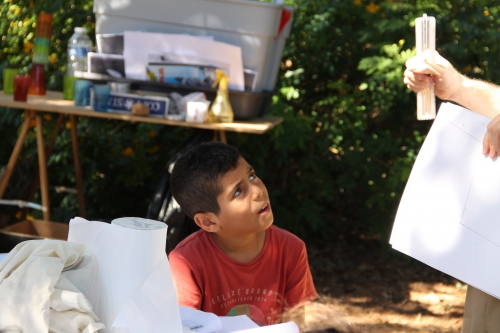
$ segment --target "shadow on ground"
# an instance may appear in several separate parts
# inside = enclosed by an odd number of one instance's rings
[[[381,243],[377,238],[355,233],[348,236],[339,236],[329,242],[317,243],[308,247],[310,265],[316,287],[320,298],[306,308],[306,327],[302,330],[313,333],[330,332],[369,332],[373,333],[406,332],[433,332],[460,333],[466,287],[459,281],[428,266],[406,256]]]

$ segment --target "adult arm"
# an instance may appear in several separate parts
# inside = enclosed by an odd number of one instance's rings
[[[444,100],[452,101],[466,108],[486,116],[494,119],[489,125],[483,141],[483,153],[493,158],[498,156],[500,152],[500,118],[496,116],[500,115],[500,87],[496,85],[479,80],[471,79],[461,74],[444,58],[436,52],[435,60],[434,64],[428,62],[419,57],[413,57],[407,61],[406,66],[404,81],[408,88],[416,92],[422,91],[429,87],[434,86],[436,96]]]
[[[404,82],[408,88],[416,92],[422,91],[430,86],[434,86],[436,96],[443,100],[447,100],[452,101],[466,108],[486,116],[492,118],[500,114],[500,87],[483,81],[469,78],[461,74],[444,58],[436,52],[435,64],[428,62],[417,56],[412,58],[407,61]]]

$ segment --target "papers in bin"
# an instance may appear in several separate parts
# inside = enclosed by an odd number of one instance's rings
[[[229,63],[216,59],[203,56],[197,56],[181,54],[172,52],[163,54],[150,54],[148,57],[148,63],[146,69],[148,79],[152,81],[193,86],[212,87],[216,77],[216,68],[229,75]]]
[[[229,89],[243,91],[244,89],[244,78],[241,48],[236,46],[220,42],[207,40],[192,36],[175,34],[150,33],[144,32],[124,31],[124,38],[125,73],[127,78],[139,80],[148,80],[146,70],[150,55],[175,54],[179,56],[186,56],[192,58],[208,59],[212,62],[217,62],[227,64],[228,74],[230,78]]]

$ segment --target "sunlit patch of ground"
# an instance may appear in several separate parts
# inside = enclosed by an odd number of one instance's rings
[[[306,324],[301,331],[315,333],[355,332],[388,333],[418,332],[425,333],[460,333],[461,329],[466,289],[460,282],[423,264],[390,252],[376,250],[381,246],[375,242],[363,242],[358,239],[357,247],[348,242],[337,243],[333,246],[320,247],[310,250],[310,262],[316,287],[320,296],[317,300],[306,307]]]
[[[322,295],[317,301],[307,306],[306,311],[306,326],[304,331],[309,332],[366,332],[379,333],[420,332],[459,333],[461,329],[463,310],[465,299],[465,290],[454,285],[446,285],[442,283],[432,283],[414,282],[409,285],[409,298],[397,304],[385,301],[376,304],[368,297],[345,297],[338,299]]]

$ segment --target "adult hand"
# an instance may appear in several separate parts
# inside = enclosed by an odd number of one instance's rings
[[[459,94],[462,85],[463,77],[451,64],[436,51],[435,56],[435,63],[430,63],[420,56],[413,57],[406,62],[406,67],[404,81],[408,88],[416,92],[420,92],[433,85],[436,96],[444,100],[454,100],[453,96]]]
[[[500,115],[498,115],[487,125],[487,131],[483,139],[483,154],[488,155],[492,158],[499,156],[500,152]]]

